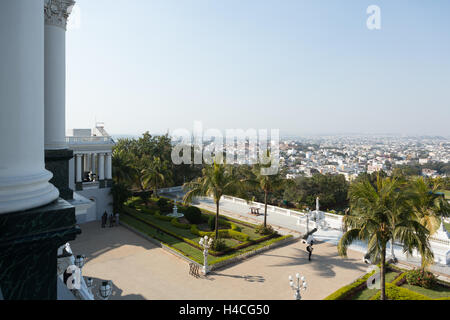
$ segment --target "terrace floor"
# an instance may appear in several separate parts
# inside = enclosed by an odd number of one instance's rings
[[[361,253],[349,250],[349,257],[345,259],[339,257],[335,246],[326,243],[316,244],[312,259],[309,263],[305,246],[299,242],[271,250],[224,269],[215,271],[206,277],[196,278],[189,276],[189,267],[187,263],[156,246],[124,227],[118,227],[101,229],[99,221],[81,225],[82,233],[71,245],[74,254],[86,254],[87,262],[83,269],[83,276],[94,278],[94,282],[104,279],[113,281],[114,291],[111,299],[119,299],[178,300],[185,299],[200,300],[204,299],[221,300],[241,299],[246,300],[286,300],[293,299],[293,292],[289,286],[288,276],[298,272],[306,277],[309,287],[307,291],[302,293],[303,298],[310,300],[321,299],[343,286],[350,283],[366,272],[367,267],[361,262]]]

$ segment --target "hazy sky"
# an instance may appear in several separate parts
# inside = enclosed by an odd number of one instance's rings
[[[145,131],[162,132],[179,128],[191,129],[195,120],[202,121],[205,128],[280,129],[282,134],[361,133],[450,134],[450,0],[370,0],[91,0],[77,0],[79,8],[79,27],[67,32],[67,129],[92,127],[95,120],[105,122],[107,130],[113,134],[139,134]],[[378,5],[381,9],[381,30],[368,31],[366,10],[369,5]]]

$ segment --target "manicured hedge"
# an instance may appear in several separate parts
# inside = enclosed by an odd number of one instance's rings
[[[404,272],[405,273],[402,273],[391,283],[397,286],[399,286],[403,285],[406,281],[406,275],[408,275]]]
[[[393,284],[387,283],[386,284],[386,298],[390,300],[434,300],[430,298],[418,293],[412,291],[405,288],[399,287]],[[370,300],[379,300],[381,295],[381,292],[377,292]]]
[[[174,218],[172,217],[170,217],[162,215],[158,212],[156,212],[155,215],[156,218],[163,221],[171,222]]]
[[[348,297],[357,291],[357,288],[358,290],[360,286],[366,285],[366,283],[370,276],[372,276],[375,272],[375,270],[370,273],[369,273],[350,284],[339,289],[325,298],[324,300],[342,300]]]
[[[189,230],[187,229],[191,229],[191,225],[189,224],[184,224],[179,222],[176,218],[172,218],[171,223],[174,226],[178,228]]]

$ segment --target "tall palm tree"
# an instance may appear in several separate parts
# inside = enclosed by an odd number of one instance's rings
[[[128,153],[124,150],[114,149],[113,151],[112,160],[113,178],[116,183],[130,184],[132,179],[132,174],[131,159]]]
[[[272,193],[276,191],[281,189],[288,184],[287,180],[283,178],[279,171],[273,174],[269,175],[263,170],[269,168],[270,168],[272,161],[276,161],[273,158],[269,164],[257,164],[253,166],[252,170],[248,172],[248,177],[245,182],[249,188],[254,189],[261,190],[264,194],[264,205],[265,203],[264,212],[264,228],[268,227],[267,226],[267,216],[268,196]]]
[[[182,200],[187,203],[191,203],[194,198],[200,196],[212,196],[216,206],[215,233],[215,238],[218,239],[219,235],[218,229],[219,223],[219,204],[223,195],[236,193],[242,186],[242,182],[235,176],[233,167],[229,165],[214,163],[211,165],[205,165],[202,171],[202,176],[188,183],[184,184],[183,188],[187,191]]]
[[[418,177],[412,180],[411,185],[410,192],[412,209],[421,223],[430,231],[430,235],[434,235],[441,225],[443,217],[448,217],[450,214],[450,205],[443,195],[438,193],[442,186],[439,182],[432,184],[431,189],[423,177]]]
[[[433,183],[431,187],[429,186],[423,177],[417,177],[412,180],[410,184],[409,195],[411,209],[417,219],[429,232],[431,236],[436,233],[442,223],[442,218],[450,216],[450,205],[443,195],[439,194],[438,191],[442,186],[439,182]],[[434,261],[426,255],[422,255],[422,268],[425,268]]]
[[[396,179],[377,177],[376,183],[372,184],[367,179],[350,185],[349,195],[351,212],[344,217],[343,224],[346,231],[340,240],[338,246],[338,253],[342,256],[346,256],[348,247],[356,240],[364,240],[368,242],[368,252],[372,259],[381,262],[381,299],[385,301],[385,280],[386,248],[388,241],[395,240],[402,243],[404,252],[411,255],[414,249],[429,257],[432,253],[428,239],[429,231],[418,222],[407,204],[407,193],[403,190],[402,186]]]
[[[167,161],[163,161],[158,157],[154,157],[147,167],[143,169],[143,182],[146,187],[151,187],[154,191],[155,196],[158,197],[157,191],[160,186],[167,182],[170,177],[170,172],[168,168]]]

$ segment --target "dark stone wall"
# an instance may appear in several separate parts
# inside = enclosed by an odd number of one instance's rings
[[[56,300],[57,296],[56,284],[57,278],[57,251],[59,247],[67,242],[74,240],[81,231],[76,225],[75,216],[75,208],[66,201],[59,199],[49,205],[31,210],[0,215],[0,285],[5,300]]]

